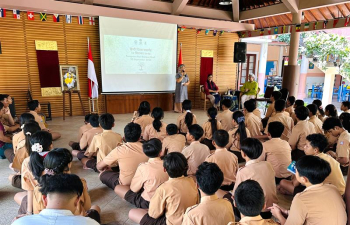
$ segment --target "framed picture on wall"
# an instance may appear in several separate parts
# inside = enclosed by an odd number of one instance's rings
[[[60,65],[60,73],[61,85],[62,91],[67,91],[80,90],[79,81],[78,66],[72,65]]]

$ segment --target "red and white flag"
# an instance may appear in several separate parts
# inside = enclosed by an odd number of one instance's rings
[[[34,13],[29,11],[28,10],[27,15],[28,20],[34,20]]]
[[[178,62],[178,67],[183,64],[182,53],[182,43],[180,43],[180,48]]]
[[[98,98],[98,83],[95,69],[92,56],[91,47],[89,41],[88,42],[88,93],[90,98]]]

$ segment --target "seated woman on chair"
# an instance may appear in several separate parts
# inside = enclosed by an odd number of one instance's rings
[[[244,84],[241,88],[241,103],[243,107],[245,101],[252,99],[255,99],[258,91],[258,84],[255,80],[255,75],[251,73],[248,76],[248,82],[244,83]]]
[[[218,94],[218,91],[219,89],[213,81],[213,75],[211,74],[209,74],[207,78],[207,80],[204,85],[204,90],[207,97],[215,108],[219,109],[221,97],[220,98],[220,94]]]

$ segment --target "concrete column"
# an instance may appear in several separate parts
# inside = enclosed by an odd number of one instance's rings
[[[298,51],[300,34],[299,32],[295,32],[295,28],[292,28],[291,31],[290,45],[288,66],[286,66],[284,71],[282,85],[283,88],[287,88],[289,91],[289,95],[292,96],[297,96],[298,92],[298,88],[300,72],[300,68],[297,63],[298,59]],[[301,22],[301,18],[302,12],[300,11],[297,13],[292,13],[293,18],[292,19],[292,24],[300,24]]]
[[[278,76],[281,76],[282,74],[282,69],[284,65],[282,64],[283,62],[283,51],[285,47],[286,46],[280,46],[279,54],[278,67],[279,67],[278,70]]]
[[[263,42],[265,43],[261,43],[260,57],[259,61],[258,78],[258,83],[260,90],[259,94],[264,93],[264,85],[266,69],[267,57],[268,47],[268,43],[266,42],[267,43]]]
[[[323,89],[323,93],[322,102],[323,106],[325,106],[332,103],[333,91],[335,76],[337,74],[339,74],[339,67],[328,67],[326,71],[325,72],[325,77]]]
[[[306,97],[305,88],[306,90],[306,85],[307,73],[308,69],[309,61],[304,54],[302,57],[300,72],[299,82],[298,93],[298,99],[303,99]]]

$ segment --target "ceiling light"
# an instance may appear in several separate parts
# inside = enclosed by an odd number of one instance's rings
[[[220,0],[219,5],[232,5],[232,1],[230,0]]]

